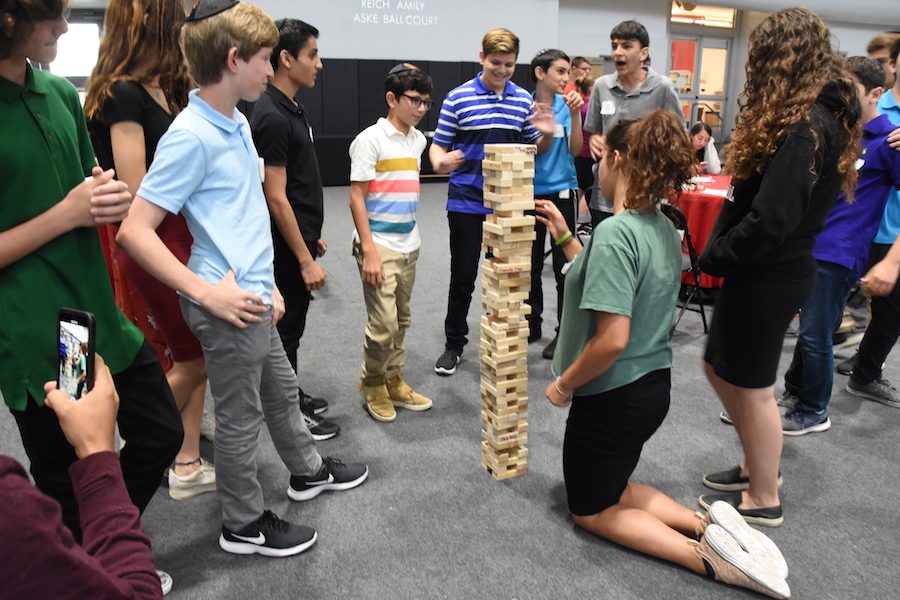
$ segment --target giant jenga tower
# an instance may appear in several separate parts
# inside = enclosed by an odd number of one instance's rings
[[[491,144],[484,147],[485,156],[482,164],[484,180],[484,204],[494,212],[487,216],[483,226],[483,244],[494,256],[482,264],[482,302],[486,313],[481,319],[481,388],[482,407],[481,418],[483,434],[482,451],[482,464],[498,481],[519,475],[527,471],[527,340],[529,329],[525,317],[531,309],[525,302],[529,296],[532,245],[535,238],[534,218],[523,213],[534,208],[533,186],[535,146],[522,144]]]

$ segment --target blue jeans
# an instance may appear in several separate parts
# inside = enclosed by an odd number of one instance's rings
[[[853,274],[851,270],[834,263],[817,261],[817,281],[812,295],[801,311],[800,318],[799,336],[791,364],[785,375],[785,389],[799,398],[796,409],[801,413],[821,415],[826,414],[833,383],[834,360],[832,335],[841,321],[844,304],[853,281]]]

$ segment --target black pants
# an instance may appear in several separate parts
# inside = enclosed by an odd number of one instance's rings
[[[613,216],[613,213],[598,209],[590,208],[591,218],[592,227],[595,227],[601,222],[607,218]]]
[[[120,401],[117,419],[120,435],[127,442],[119,455],[125,484],[133,503],[143,512],[159,486],[164,471],[174,459],[182,444],[183,430],[180,415],[156,354],[145,342],[130,366],[113,377]],[[71,529],[76,539],[80,541],[81,533],[78,508],[68,471],[77,458],[73,448],[65,438],[55,413],[45,406],[39,406],[30,396],[25,411],[12,411],[19,429],[25,451],[30,461],[30,471],[37,487],[45,494],[57,500],[61,504],[63,522]]]
[[[478,272],[482,243],[482,224],[486,215],[454,212],[448,212],[448,218],[450,238],[451,269],[448,297],[448,305],[445,325],[446,347],[461,350],[467,342],[468,327],[467,318]]]
[[[882,374],[882,366],[900,335],[900,285],[896,285],[891,293],[884,297],[873,297],[871,302],[872,318],[859,348],[858,358],[851,377],[855,383],[865,385],[880,378]],[[882,260],[890,250],[891,245],[873,243],[870,250],[869,267]]]
[[[297,354],[300,340],[305,330],[307,315],[311,297],[311,292],[307,289],[302,277],[299,263],[291,250],[279,235],[275,232],[274,257],[274,270],[276,284],[284,299],[285,305],[285,314],[276,326],[289,361],[296,374],[297,371]],[[317,258],[318,252],[316,241],[304,240],[313,258]]]
[[[535,225],[536,238],[533,244],[531,262],[531,288],[527,302],[532,308],[531,313],[527,318],[530,330],[535,337],[540,333],[542,322],[543,301],[542,282],[541,278],[547,234],[547,226],[536,220]],[[564,276],[561,271],[567,261],[562,248],[554,245],[551,238],[552,252],[552,264],[556,282],[557,298],[557,328],[561,318],[563,302]],[[558,194],[551,196],[538,196],[539,199],[551,200],[563,215],[572,234],[576,235],[577,199],[576,193],[572,191],[568,199],[561,199]]]

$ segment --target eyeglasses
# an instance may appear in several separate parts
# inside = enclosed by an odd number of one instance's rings
[[[411,106],[415,109],[417,109],[424,106],[426,111],[430,110],[433,105],[433,101],[427,98],[427,100],[417,96],[413,96],[405,94],[401,95],[406,98],[410,101]]]

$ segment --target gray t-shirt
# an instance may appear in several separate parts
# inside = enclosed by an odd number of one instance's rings
[[[635,89],[627,93],[621,86],[617,72],[602,76],[596,82],[593,88],[584,125],[584,129],[592,133],[606,133],[621,120],[639,118],[648,113],[660,108],[669,110],[683,120],[683,113],[679,99],[670,81],[657,73],[651,68],[647,68],[647,78]],[[593,209],[612,212],[612,201],[603,197],[598,184],[598,178],[595,179],[590,205]]]

